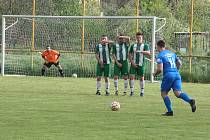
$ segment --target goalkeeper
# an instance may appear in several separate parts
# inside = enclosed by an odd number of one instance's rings
[[[58,51],[54,50],[53,50],[48,46],[47,45],[45,52],[44,50],[41,54],[42,57],[45,61],[42,68],[41,73],[43,77],[46,69],[52,67],[50,66],[55,65],[55,67],[57,67],[59,72],[62,78],[63,77],[64,77],[63,71],[61,65],[60,66],[59,61],[60,53]]]
[[[114,79],[115,95],[118,95],[118,79],[120,75],[120,72],[123,77],[124,81],[124,90],[123,95],[126,95],[126,93],[128,85],[128,51],[130,39],[130,37],[126,36],[125,36],[122,34],[120,34],[117,38],[118,43],[117,43],[113,46],[113,50],[112,52],[113,58],[115,62],[114,67]]]

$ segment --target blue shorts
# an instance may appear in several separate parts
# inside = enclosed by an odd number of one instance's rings
[[[182,89],[182,82],[180,74],[176,73],[177,74],[172,73],[169,73],[165,74],[162,80],[161,87],[161,92],[169,92],[172,88],[173,90],[174,91],[181,91]]]

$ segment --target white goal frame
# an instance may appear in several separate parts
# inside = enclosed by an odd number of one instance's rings
[[[39,15],[35,16],[29,15],[2,15],[2,58],[1,71],[1,75],[4,76],[5,76],[4,72],[5,72],[4,68],[5,62],[5,33],[6,29],[7,29],[14,25],[15,23],[7,27],[6,28],[5,18],[10,17],[17,18],[59,18],[66,19],[64,18],[83,19],[148,19],[152,20],[152,40],[151,45],[152,43],[151,50],[151,71],[150,76],[151,82],[154,82],[154,78],[153,76],[155,65],[154,67],[155,61],[154,63],[155,55],[155,42],[156,44],[155,38],[156,32],[160,30],[164,26],[166,22],[158,29],[156,29],[156,23],[157,19],[160,19],[166,21],[166,19],[164,18],[159,18],[155,16],[43,16]]]

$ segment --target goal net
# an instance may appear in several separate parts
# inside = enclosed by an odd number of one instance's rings
[[[53,49],[59,51],[61,55],[60,59],[60,63],[63,68],[65,76],[70,77],[74,72],[80,77],[95,77],[96,71],[95,47],[99,42],[101,35],[107,35],[110,40],[116,41],[117,34],[122,33],[132,38],[130,44],[135,43],[135,34],[138,30],[144,33],[144,42],[149,44],[152,54],[149,58],[146,59],[145,74],[145,79],[153,81],[152,74],[155,66],[154,63],[156,21],[157,17],[150,16],[152,17],[114,16],[42,16],[11,15],[3,15],[2,22],[2,42],[1,65],[1,71],[2,75],[23,75],[40,76],[43,63],[43,60],[40,53],[46,49],[46,46],[50,46]],[[47,76],[59,76],[57,69],[53,66],[45,72]],[[113,68],[112,70],[112,77],[113,75]]]

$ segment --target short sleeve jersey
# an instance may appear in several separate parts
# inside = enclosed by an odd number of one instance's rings
[[[145,56],[145,55],[140,52],[143,51],[149,51],[150,49],[149,50],[149,45],[147,44],[143,44],[144,43],[140,44],[135,44],[131,45],[129,52],[129,53],[133,54],[133,59],[135,64],[140,66],[144,66]]]
[[[167,72],[171,72],[175,74],[179,73],[176,65],[176,62],[180,60],[179,59],[176,55],[176,54],[168,50],[163,50],[165,51],[161,51],[158,55],[156,59],[156,62],[159,64],[163,64],[163,75],[167,73]]]
[[[52,50],[47,50],[43,52],[42,53],[42,57],[43,57],[49,62],[56,62],[58,59],[59,55],[60,55],[58,51]]]
[[[101,45],[103,44],[99,44],[96,46],[95,53],[100,55],[99,56],[99,57],[101,61],[105,64],[110,64],[111,62],[110,54],[111,52],[111,48],[109,44]]]
[[[128,48],[129,48],[127,44],[125,43],[121,44],[116,44],[113,46],[112,55],[113,53],[116,57],[118,61],[122,61],[127,60],[128,56]]]

